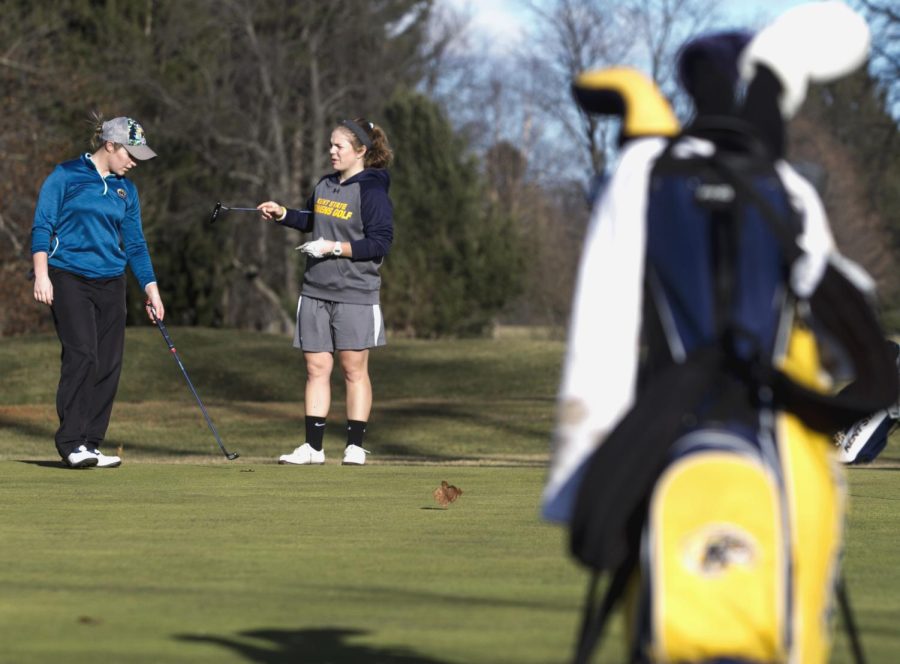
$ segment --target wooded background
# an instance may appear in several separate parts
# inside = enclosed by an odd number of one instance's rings
[[[619,64],[635,65],[655,78],[685,121],[691,113],[673,78],[674,55],[686,38],[714,28],[753,27],[728,24],[715,0],[548,0],[518,3],[531,17],[529,34],[515,52],[494,50],[469,31],[467,17],[434,0],[0,0],[0,84],[4,111],[0,116],[0,336],[51,329],[48,310],[34,301],[30,279],[30,229],[39,187],[54,165],[88,151],[90,111],[140,120],[159,158],[143,164],[132,174],[141,194],[144,226],[169,319],[176,324],[231,327],[281,333],[290,330],[304,262],[293,248],[303,240],[298,232],[261,223],[255,215],[234,213],[211,225],[207,221],[216,202],[247,208],[270,199],[301,208],[318,177],[328,171],[328,137],[336,120],[361,115],[385,127],[395,150],[391,194],[395,209],[395,245],[383,268],[382,306],[393,333],[422,337],[487,335],[496,323],[565,327],[582,240],[589,213],[589,192],[614,152],[615,123],[583,115],[568,92],[574,74],[589,68]],[[870,67],[836,85],[814,87],[790,130],[790,159],[803,165],[820,187],[841,250],[874,274],[888,319],[900,330],[900,279],[896,267],[900,244],[900,158],[897,117],[900,104],[900,16],[893,0],[850,2],[868,17],[874,35]],[[129,319],[139,320],[142,297],[130,276]]]

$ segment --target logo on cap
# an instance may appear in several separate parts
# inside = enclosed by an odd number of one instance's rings
[[[142,126],[136,121],[130,118],[127,119],[128,126],[128,144],[133,145],[146,145],[146,140]]]

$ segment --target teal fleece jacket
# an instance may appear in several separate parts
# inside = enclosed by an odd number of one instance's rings
[[[135,185],[127,178],[113,174],[102,177],[88,154],[59,164],[44,181],[38,198],[31,234],[31,253],[48,252],[49,266],[90,278],[110,278],[123,275],[127,263],[143,289],[156,280],[142,227],[139,196]]]

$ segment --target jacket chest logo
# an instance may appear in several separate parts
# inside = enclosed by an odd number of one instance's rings
[[[314,208],[314,214],[338,218],[345,220],[349,220],[353,215],[353,211],[347,210],[348,203],[339,201],[331,200],[321,197],[316,200]]]
[[[123,188],[118,188],[116,191],[117,194],[121,199],[126,200],[127,196],[126,192]]]

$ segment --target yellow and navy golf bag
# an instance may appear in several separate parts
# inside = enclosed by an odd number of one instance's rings
[[[735,117],[699,120],[672,140],[651,167],[647,197],[641,366],[635,404],[588,460],[573,512],[570,545],[575,558],[610,580],[601,605],[587,605],[577,661],[588,661],[609,611],[625,599],[629,662],[825,664],[829,651],[829,622],[839,570],[845,502],[842,468],[835,458],[832,434],[897,398],[897,375],[884,349],[883,333],[867,298],[840,270],[829,264],[811,295],[799,299],[789,286],[792,267],[802,256],[796,240],[803,229],[768,148],[755,128]],[[836,394],[824,381],[815,330],[840,348],[854,366],[857,390]]]
[[[699,37],[680,53],[678,70],[698,112],[691,124],[646,158],[639,178],[634,161],[624,176],[640,183],[642,192],[610,185],[608,191],[646,197],[646,206],[621,206],[609,199],[607,209],[630,211],[623,223],[641,224],[643,290],[637,387],[630,408],[579,465],[570,522],[570,550],[593,573],[575,660],[587,663],[613,608],[621,605],[626,618],[627,662],[715,664],[826,664],[829,653],[829,619],[834,598],[845,597],[839,571],[845,509],[843,467],[837,460],[832,435],[897,401],[898,375],[867,292],[828,245],[830,236],[817,194],[784,162],[785,124],[802,102],[808,81],[836,80],[862,64],[868,52],[869,38],[865,20],[840,3],[812,3],[789,12],[752,38],[739,32]],[[640,99],[616,94],[606,78],[575,80],[576,98],[586,112],[634,115]],[[820,339],[854,371],[852,387],[838,392],[824,377]],[[623,131],[623,139],[670,136],[665,125],[643,133]],[[605,595],[595,603],[598,578],[607,577]],[[850,627],[851,640],[859,662],[861,649]],[[801,59],[794,50],[799,39],[805,50]]]
[[[623,115],[623,141],[655,137],[630,153],[629,169],[613,174],[603,209],[618,222],[639,229],[643,263],[633,272],[643,279],[636,390],[628,386],[631,407],[578,463],[566,486],[575,496],[569,520],[571,553],[593,573],[575,660],[587,663],[613,608],[621,605],[626,618],[627,662],[714,664],[826,664],[833,598],[845,598],[839,570],[845,511],[844,467],[837,460],[832,435],[897,401],[898,375],[867,292],[834,249],[818,195],[785,163],[785,124],[802,102],[808,82],[835,80],[860,66],[868,54],[869,34],[864,19],[840,3],[813,3],[789,11],[758,34],[726,33],[698,37],[683,48],[677,66],[697,112],[692,124],[672,137],[669,122],[641,132],[629,128],[646,96],[623,95],[606,74],[575,79],[575,98],[586,112]],[[840,392],[827,382],[820,339],[853,371],[853,384]],[[595,603],[599,578],[607,577],[605,595]],[[848,627],[858,662],[862,648]],[[619,204],[618,195],[641,204]]]

